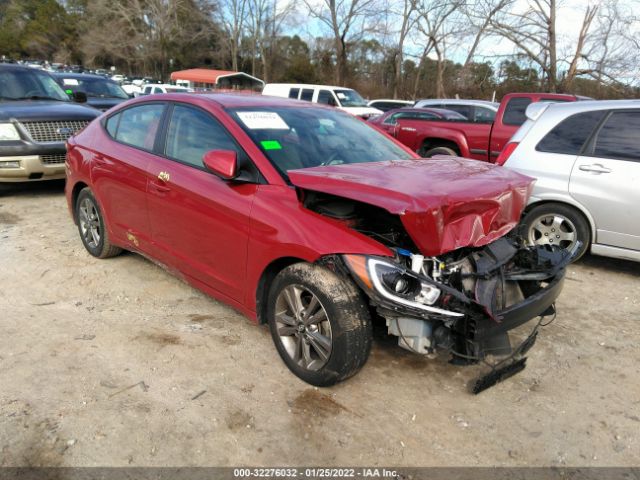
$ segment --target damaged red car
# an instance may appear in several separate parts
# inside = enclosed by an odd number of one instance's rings
[[[197,288],[236,308],[255,321],[268,324],[278,353],[293,373],[310,384],[328,386],[352,376],[365,364],[372,344],[372,322],[381,321],[402,347],[418,354],[446,353],[458,364],[476,363],[490,356],[502,359],[473,387],[477,392],[524,368],[525,354],[536,338],[540,320],[531,321],[531,333],[520,345],[512,346],[507,332],[532,320],[555,314],[554,303],[562,288],[564,270],[573,253],[547,246],[526,246],[512,232],[528,199],[533,179],[483,162],[454,158],[420,159],[415,153],[351,115],[311,103],[249,95],[170,95],[136,98],[109,111],[68,141],[66,196],[84,246],[96,258],[114,257],[124,249],[150,257]]]

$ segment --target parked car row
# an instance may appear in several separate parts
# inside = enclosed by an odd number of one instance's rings
[[[364,123],[358,92],[337,87],[286,85],[274,89],[276,96],[254,95],[170,93],[143,96],[120,103],[103,113],[78,103],[87,101],[87,76],[60,75],[57,80],[71,91],[68,95],[49,73],[23,67],[0,65],[0,180],[16,181],[66,177],[67,203],[85,249],[93,256],[106,259],[127,250],[143,254],[176,271],[192,285],[238,309],[258,323],[267,323],[280,356],[293,373],[313,385],[330,385],[350,377],[364,365],[371,349],[371,323],[380,319],[402,348],[421,354],[448,353],[457,363],[478,363],[489,355],[504,357],[500,366],[478,380],[473,391],[480,391],[523,369],[542,322],[531,322],[531,333],[520,345],[512,345],[508,332],[539,317],[553,316],[567,265],[591,246],[593,252],[638,259],[640,234],[634,207],[638,200],[638,153],[633,134],[640,123],[636,102],[574,102],[563,105],[545,100],[577,100],[543,94],[514,94],[504,98],[487,133],[484,161],[441,155],[422,159],[424,142],[406,145],[406,136],[440,124],[442,129],[474,125],[449,103],[392,110]],[[489,144],[508,143],[492,163]],[[516,122],[524,125],[510,141],[497,133],[517,129]],[[468,112],[471,116],[486,104],[474,104]]]

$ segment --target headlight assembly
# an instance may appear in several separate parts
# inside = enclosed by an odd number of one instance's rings
[[[15,126],[11,123],[0,123],[0,141],[11,141],[20,140],[20,136]]]
[[[360,282],[363,287],[395,303],[414,308],[427,312],[456,317],[464,316],[464,314],[441,309],[433,306],[440,297],[441,291],[435,286],[422,280],[413,272],[399,265],[378,258],[361,255],[344,255],[343,258],[353,274]]]

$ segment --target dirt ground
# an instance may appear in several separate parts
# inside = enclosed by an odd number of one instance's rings
[[[0,186],[0,466],[231,466],[242,465],[531,466],[638,466],[640,455],[640,264],[589,256],[571,268],[559,303],[557,320],[542,331],[524,372],[475,397],[468,393],[470,383],[484,370],[480,367],[452,367],[444,359],[430,360],[402,351],[393,341],[378,334],[368,363],[357,376],[333,388],[315,389],[290,374],[276,353],[267,328],[254,325],[243,316],[185,284],[138,255],[128,254],[109,260],[95,260],[85,252],[67,210],[61,183]]]

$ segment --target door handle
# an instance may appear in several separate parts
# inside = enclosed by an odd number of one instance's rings
[[[170,174],[169,173],[165,171],[161,171],[158,175],[157,177],[160,181],[165,183],[169,182],[170,178]]]
[[[579,170],[587,172],[598,173],[598,174],[603,173],[610,173],[612,170],[600,164],[592,164],[590,165],[581,165],[579,166]]]

